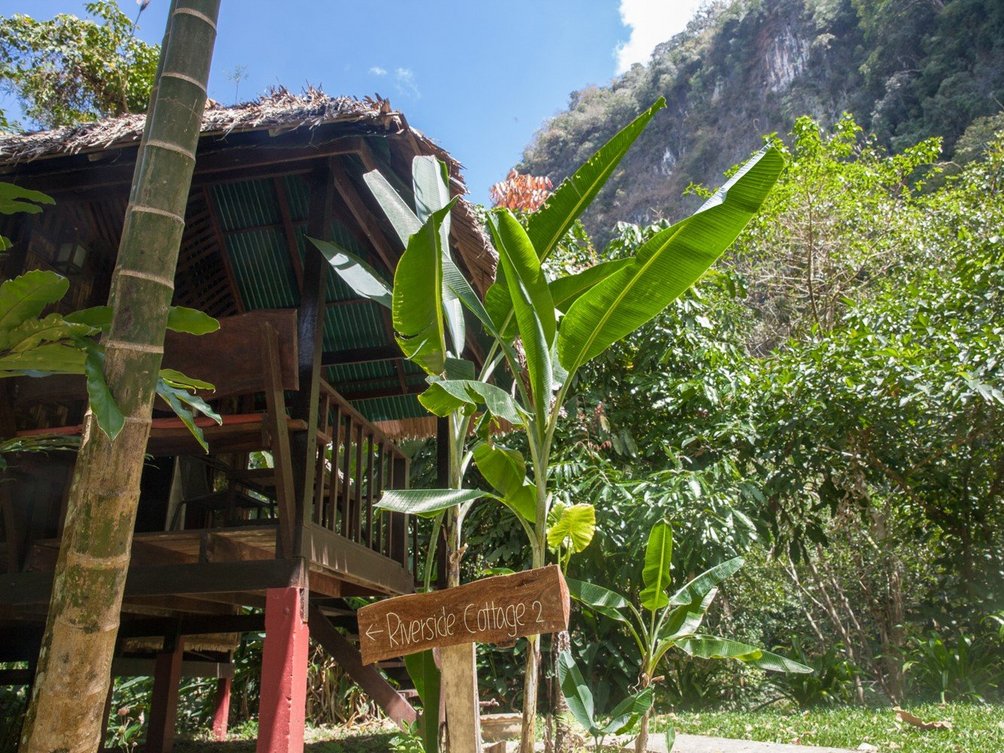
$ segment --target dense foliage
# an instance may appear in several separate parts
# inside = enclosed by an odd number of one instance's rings
[[[136,38],[134,22],[125,15],[114,0],[96,0],[85,5],[86,11],[93,18],[85,19],[62,13],[49,20],[38,20],[23,13],[0,18],[0,85],[19,100],[30,125],[50,128],[132,112],[145,112],[156,71],[160,48]],[[19,127],[19,123],[9,123],[0,110],[0,128]]]
[[[644,557],[642,532],[666,516],[677,530],[673,572],[689,576],[732,555],[746,554],[748,566],[723,592],[722,609],[710,615],[711,626],[743,640],[777,646],[818,669],[816,675],[779,677],[770,684],[749,670],[701,667],[683,658],[664,663],[663,697],[688,706],[714,700],[750,704],[781,696],[805,704],[885,698],[987,698],[995,695],[1004,652],[999,628],[1003,580],[1004,401],[1002,299],[1004,138],[991,139],[981,158],[948,176],[934,163],[938,142],[925,142],[889,155],[846,117],[828,131],[807,119],[799,120],[786,153],[787,166],[763,212],[740,237],[730,260],[655,320],[579,373],[557,445],[562,448],[553,470],[557,496],[565,502],[592,501],[597,507],[597,538],[570,566],[572,576],[638,593],[637,565]],[[583,671],[605,679],[614,697],[633,683],[630,641],[624,632],[583,612],[572,637]],[[603,255],[627,254],[657,229],[622,225]],[[499,530],[482,530],[488,566],[511,561]],[[580,236],[566,258],[596,254]]]

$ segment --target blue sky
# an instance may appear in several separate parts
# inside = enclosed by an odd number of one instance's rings
[[[409,123],[437,141],[462,162],[473,200],[486,202],[490,184],[502,179],[545,120],[563,109],[571,92],[593,84],[604,85],[633,62],[647,61],[653,46],[683,28],[700,0],[384,0],[380,2],[333,0],[223,0],[209,94],[223,104],[253,98],[275,84],[297,91],[310,83],[334,95],[381,94],[406,115]],[[83,15],[84,0],[0,0],[0,15],[23,13],[47,19],[60,12]],[[161,41],[169,0],[153,0],[140,18],[139,35],[148,42]],[[118,0],[125,12],[132,16],[138,8],[134,0]],[[247,77],[236,85],[233,78],[239,70]],[[12,102],[0,100],[1,105],[11,110]]]

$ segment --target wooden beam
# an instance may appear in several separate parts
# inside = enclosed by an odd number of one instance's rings
[[[395,259],[397,255],[370,211],[358,194],[348,177],[347,171],[335,169],[334,174],[335,187],[358,225],[363,231],[370,245],[378,255],[387,270],[394,270],[396,266]]]
[[[399,360],[402,356],[400,348],[396,345],[387,345],[363,348],[346,349],[322,352],[321,365],[325,367],[393,360]]]
[[[245,308],[240,294],[225,238],[216,208],[208,188],[204,187],[201,190],[206,205],[213,234],[219,249],[219,254],[227,279],[228,283],[238,314],[245,313]]]
[[[264,629],[264,614],[246,614],[232,615],[192,616],[183,616],[180,620],[173,617],[123,620],[119,632],[120,637],[129,638],[167,635],[174,628],[181,636],[229,633],[259,632]]]
[[[340,136],[326,139],[315,131],[309,145],[304,145],[301,137],[290,137],[284,145],[278,139],[240,145],[222,141],[211,147],[204,136],[200,144],[193,179],[193,186],[216,182],[229,176],[245,181],[251,171],[258,171],[259,177],[265,177],[264,169],[271,169],[271,175],[283,175],[298,171],[299,163],[308,163],[302,171],[309,171],[311,162],[328,157],[355,153],[359,145]],[[87,156],[54,158],[16,166],[18,183],[57,196],[73,193],[86,197],[116,187],[128,186],[131,182],[136,158],[136,147],[116,150],[114,164],[104,165],[89,161]],[[0,169],[0,178],[12,174],[14,169]]]
[[[147,740],[144,750],[150,753],[172,753],[176,729],[177,708],[182,664],[184,639],[179,636],[167,636],[164,643],[164,650],[158,653],[154,662],[154,676]]]
[[[316,606],[312,605],[309,612],[309,624],[312,637],[323,646],[336,661],[363,690],[381,706],[384,710],[402,729],[406,729],[417,720],[417,712],[387,681],[374,667],[364,666],[358,651],[345,637],[340,634]]]
[[[130,568],[125,587],[125,597],[222,593],[233,593],[304,584],[306,568],[302,558],[283,559],[237,562],[179,564]],[[0,604],[18,605],[49,602],[53,575],[49,572],[23,572],[0,576]]]
[[[328,276],[328,265],[320,251],[308,243],[305,255],[304,281],[298,315],[298,350],[299,390],[294,396],[290,410],[292,418],[305,421],[309,431],[296,434],[291,445],[296,512],[295,525],[297,531],[304,523],[308,507],[312,504],[315,494],[314,485],[323,481],[316,478],[317,434],[320,387],[326,288]],[[308,235],[327,240],[334,201],[333,166],[329,161],[311,177],[308,222]],[[300,538],[296,537],[294,546],[300,546]]]
[[[230,662],[218,662],[199,660],[182,660],[180,668],[180,675],[187,677],[233,678],[234,668]],[[152,658],[134,657],[118,657],[113,660],[111,675],[115,677],[154,676],[156,660]]]
[[[282,177],[276,176],[271,181],[273,190],[279,207],[282,224],[283,234],[286,241],[287,251],[293,267],[298,286],[302,296],[304,289],[304,271],[296,240],[296,233],[288,200]]]
[[[356,391],[348,390],[341,394],[349,401],[355,401],[403,395],[419,394],[423,392],[429,387],[426,383],[411,385],[406,384],[400,388],[384,388],[368,390],[362,390]]]

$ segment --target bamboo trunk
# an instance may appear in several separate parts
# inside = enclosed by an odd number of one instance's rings
[[[169,16],[155,87],[138,156],[109,299],[114,317],[106,342],[105,378],[125,417],[125,426],[113,442],[99,430],[93,415],[88,413],[69,497],[64,529],[34,689],[24,725],[21,748],[26,753],[74,752],[91,753],[100,747],[105,722],[103,716],[138,503],[140,479],[162,353],[164,334],[204,106],[220,0],[174,0]]]

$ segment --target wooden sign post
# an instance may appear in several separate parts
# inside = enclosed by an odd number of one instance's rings
[[[569,593],[558,565],[552,566],[484,579],[454,588],[387,599],[360,608],[357,614],[362,658],[364,664],[418,652],[431,648],[470,643],[512,643],[519,637],[555,632],[567,629],[569,614]]]

